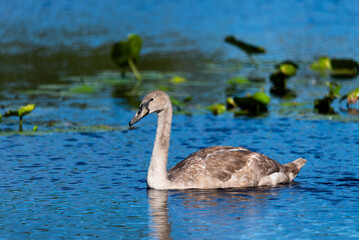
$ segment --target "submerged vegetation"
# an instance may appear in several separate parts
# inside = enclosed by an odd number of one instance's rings
[[[119,68],[121,72],[107,72],[92,76],[64,77],[64,81],[57,84],[40,84],[36,88],[22,91],[31,99],[38,96],[46,96],[57,99],[80,99],[72,105],[84,111],[91,108],[91,103],[81,103],[81,99],[94,98],[100,97],[104,93],[110,93],[110,98],[119,99],[122,104],[132,108],[137,108],[142,95],[151,90],[158,89],[169,92],[175,113],[186,114],[191,114],[195,111],[202,113],[210,112],[215,115],[229,113],[235,116],[262,116],[270,112],[285,114],[290,113],[323,117],[327,116],[322,114],[335,114],[339,117],[341,112],[346,112],[354,115],[359,113],[355,108],[359,95],[359,88],[353,84],[347,87],[349,81],[358,77],[359,71],[358,63],[352,59],[346,59],[322,57],[311,63],[289,60],[278,62],[271,62],[260,65],[253,59],[251,55],[267,53],[264,48],[250,44],[231,36],[225,38],[226,42],[244,51],[257,67],[247,74],[237,62],[223,63],[211,63],[211,69],[204,69],[204,72],[219,74],[222,82],[211,82],[213,80],[199,79],[185,72],[143,71],[139,74],[138,67],[142,45],[142,38],[137,35],[128,35],[127,39],[114,43],[110,52],[111,59]],[[76,131],[94,131],[128,129],[125,127],[114,127],[110,125],[92,126],[86,127],[74,121],[61,123],[61,120],[50,119],[46,121],[40,121],[42,131],[52,130],[61,131],[66,128]],[[19,118],[19,131],[23,131],[23,117],[34,110],[36,104],[30,104],[15,110],[4,111],[0,117],[1,126],[9,126],[6,131],[0,128],[2,134],[12,128],[13,122],[5,121],[5,118],[14,116]],[[212,88],[214,90],[205,98],[207,102],[197,101],[196,91],[201,89]],[[328,92],[320,92],[327,83]],[[340,93],[341,89],[345,89],[347,93],[341,96]],[[344,100],[346,104],[346,109],[341,107]],[[125,74],[129,70],[134,74]],[[213,92],[218,92],[214,99]],[[37,131],[37,125],[32,129]],[[306,94],[312,91],[311,95]],[[228,77],[229,73],[233,77]]]

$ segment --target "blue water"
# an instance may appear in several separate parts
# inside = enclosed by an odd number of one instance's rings
[[[308,162],[296,179],[295,183],[274,188],[252,189],[165,191],[147,191],[146,186],[146,173],[151,153],[155,127],[155,118],[144,120],[136,130],[113,132],[79,133],[55,133],[38,136],[15,135],[1,138],[2,165],[0,169],[1,179],[1,211],[0,236],[5,239],[17,239],[30,238],[34,239],[89,238],[165,238],[169,236],[176,238],[187,237],[197,239],[239,238],[248,239],[256,238],[335,239],[342,237],[349,239],[358,237],[359,177],[358,125],[354,123],[339,123],[327,121],[300,121],[284,118],[260,119],[245,119],[204,115],[192,117],[177,115],[174,120],[169,167],[192,152],[205,146],[221,144],[246,147],[266,154],[284,164],[299,157],[305,157]],[[343,137],[334,140],[333,135],[339,134]]]
[[[326,76],[319,76],[309,70],[308,65],[315,57],[322,55],[357,58],[359,11],[357,1],[273,1],[266,3],[259,1],[182,1],[178,3],[163,1],[43,1],[0,1],[0,112],[31,102],[38,104],[34,112],[24,118],[25,133],[16,132],[17,118],[5,118],[0,126],[0,239],[289,239],[359,239],[359,134],[358,115],[352,115],[340,109],[345,103],[334,102],[333,106],[339,114],[335,116],[322,116],[313,111],[313,100],[327,93],[325,82],[333,80]],[[108,84],[105,80],[118,80],[119,75],[108,55],[110,44],[125,37],[130,32],[138,33],[145,39],[140,71],[155,70],[163,72],[178,71],[189,79],[186,84],[173,86],[163,79],[145,79],[139,95],[159,86],[166,86],[170,95],[179,98],[192,94],[194,100],[187,106],[192,115],[176,114],[173,122],[168,166],[172,167],[191,153],[207,146],[220,145],[242,146],[265,154],[281,163],[286,163],[301,157],[309,160],[293,183],[272,188],[166,191],[146,190],[146,176],[156,130],[156,117],[152,115],[138,123],[136,129],[128,129],[127,124],[137,110],[128,102],[141,100],[119,97],[115,94],[122,86]],[[262,89],[269,93],[268,75],[273,71],[273,64],[288,58],[299,60],[301,67],[297,75],[289,80],[288,86],[298,93],[297,99],[285,100],[273,97],[267,114],[259,117],[234,117],[231,112],[215,117],[204,107],[225,100],[228,78],[236,75],[262,77],[263,81],[256,82],[249,86],[240,86],[236,94],[244,94]],[[256,57],[261,67],[254,70],[243,53],[222,41],[228,33],[267,47],[268,54]],[[94,94],[70,94],[69,89],[84,83],[98,88]],[[358,78],[339,82],[344,93],[358,86]],[[297,102],[297,107],[284,108],[282,103]],[[34,125],[38,125],[38,132],[30,132]]]
[[[228,57],[246,57],[223,43],[225,35],[234,35],[244,40],[258,44],[267,48],[268,54],[258,58],[270,60],[274,58],[280,60],[287,58],[298,60],[310,60],[314,57],[325,55],[340,57],[357,57],[359,52],[356,46],[359,35],[357,28],[359,24],[359,9],[358,4],[355,0],[341,1],[317,1],[313,0],[297,1],[293,0],[285,2],[278,0],[268,2],[258,1],[238,1],[228,0],[196,1],[186,0],[179,3],[155,0],[145,1],[122,1],[104,0],[100,2],[95,0],[81,1],[53,1],[49,0],[35,1],[28,1],[14,0],[10,2],[2,0],[0,11],[0,36],[2,48],[1,53],[28,51],[35,47],[54,47],[50,50],[46,49],[42,54],[72,47],[82,54],[88,55],[88,49],[112,43],[126,37],[128,33],[136,33],[144,37],[144,53],[202,52],[204,54],[219,54]]]

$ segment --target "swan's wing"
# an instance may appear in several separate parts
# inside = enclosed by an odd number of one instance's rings
[[[213,154],[208,155],[204,160],[204,164],[206,165],[206,169],[211,177],[218,179],[224,182],[230,179],[234,173],[243,169],[247,165],[249,156],[253,153],[250,151],[246,151],[239,149],[232,149],[224,151],[219,151]]]
[[[259,175],[267,175],[277,171],[279,171],[280,165],[271,159],[262,154],[252,152],[244,148],[238,147],[217,146],[206,148],[192,154],[184,160],[180,162],[168,172],[170,179],[175,180],[173,179],[188,181],[191,179],[194,180],[198,177],[205,175],[222,181],[226,181],[230,179],[232,175],[241,170],[248,171],[248,175],[252,171]]]

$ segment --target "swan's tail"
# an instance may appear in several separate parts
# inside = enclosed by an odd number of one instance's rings
[[[294,161],[283,165],[285,168],[286,173],[290,179],[291,182],[298,174],[301,169],[305,164],[308,161],[302,158],[298,158],[300,159],[294,160]]]

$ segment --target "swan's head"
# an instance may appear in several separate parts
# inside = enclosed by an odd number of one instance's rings
[[[168,108],[171,108],[172,104],[170,99],[168,95],[164,92],[159,90],[154,90],[156,91],[149,92],[143,99],[139,107],[138,111],[133,118],[129,123],[129,126],[131,126],[143,118],[147,115],[154,112],[158,113]]]

